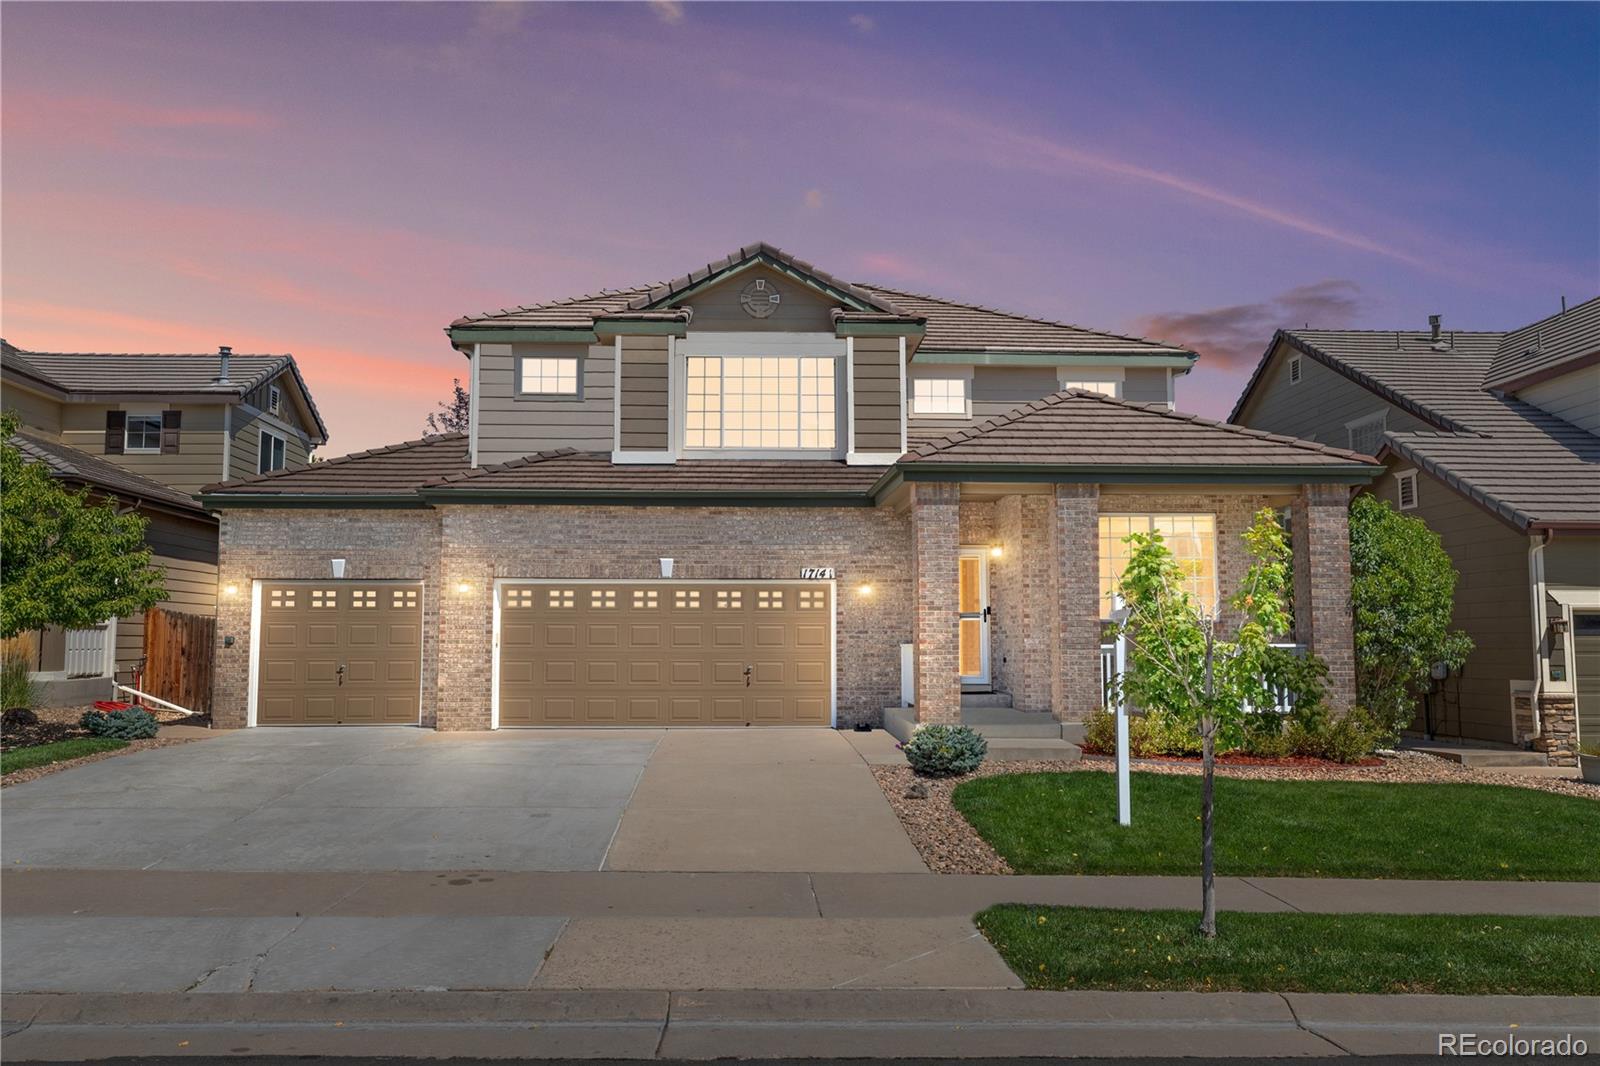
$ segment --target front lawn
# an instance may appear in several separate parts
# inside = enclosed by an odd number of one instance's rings
[[[1220,777],[1216,781],[1216,871],[1218,875],[1497,880],[1600,880],[1600,805],[1587,799],[1496,785],[1267,780]],[[954,790],[952,804],[1019,874],[1199,874],[1200,861],[1200,776],[1133,773],[1131,827],[1117,825],[1115,774],[1074,772],[1003,775],[965,781]]]
[[[1600,995],[1600,918],[1506,916],[1268,913],[1223,913],[1218,915],[1218,938],[1209,941],[1197,935],[1197,912],[1054,907],[1004,904],[978,914],[977,926],[1029,988],[1345,993],[1493,994],[1587,996]]]
[[[82,737],[0,752],[0,776],[11,773],[104,752],[127,748],[129,741],[102,737]]]

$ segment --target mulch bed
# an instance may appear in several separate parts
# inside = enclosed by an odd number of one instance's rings
[[[92,705],[33,709],[38,722],[30,725],[19,725],[8,719],[0,729],[0,750],[9,750],[82,737],[91,735],[78,724],[84,713],[92,709]],[[206,726],[208,719],[157,708],[147,708],[161,724],[180,723]]]
[[[909,766],[872,766],[870,770],[922,858],[933,872],[963,874],[1006,874],[1016,872],[978,834],[951,804],[951,793],[962,782],[976,778],[1010,774],[1070,772],[1115,772],[1114,758],[1087,755],[1077,762],[1040,761],[986,763],[972,774],[936,779],[916,774]],[[1218,775],[1273,780],[1329,780],[1470,783],[1508,785],[1600,800],[1600,787],[1572,779],[1536,777],[1472,768],[1422,753],[1404,751],[1381,756],[1373,766],[1347,766],[1339,764],[1244,765],[1218,764]],[[1198,760],[1133,760],[1139,772],[1199,775]]]
[[[1307,756],[1265,757],[1236,752],[1216,754],[1214,760],[1217,766],[1237,766],[1282,767],[1308,769],[1341,770],[1353,767],[1374,767],[1383,765],[1383,758],[1375,756],[1353,763],[1340,763],[1330,760]],[[1150,763],[1160,764],[1167,763],[1200,766],[1203,760],[1198,756],[1151,755],[1132,758],[1131,762],[1144,768],[1143,764]],[[1085,749],[1085,756],[1114,758],[1114,753],[1091,752]]]

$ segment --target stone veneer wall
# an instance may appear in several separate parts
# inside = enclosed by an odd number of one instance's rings
[[[238,728],[247,725],[252,580],[264,579],[291,580],[331,580],[331,558],[347,559],[346,578],[422,580],[423,592],[422,725],[436,724],[437,650],[441,598],[438,562],[439,516],[435,511],[350,510],[270,510],[228,510],[221,513],[217,642],[212,721],[220,728]],[[237,585],[238,593],[230,597],[224,591],[229,584]],[[224,636],[236,637],[232,647],[221,646]]]
[[[1539,699],[1540,733],[1532,742],[1533,750],[1545,753],[1550,764],[1557,766],[1578,766],[1578,734],[1577,709],[1574,695],[1541,693]]]

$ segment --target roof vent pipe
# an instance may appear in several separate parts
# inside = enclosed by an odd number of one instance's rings
[[[230,346],[219,346],[219,373],[217,379],[217,383],[228,383],[232,350]]]
[[[1428,316],[1431,335],[1430,339],[1434,342],[1439,342],[1441,335],[1441,315],[1437,314],[1432,314]]]

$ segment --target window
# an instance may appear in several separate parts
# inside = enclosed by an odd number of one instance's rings
[[[150,415],[129,413],[126,417],[124,447],[126,452],[150,452],[159,453],[161,449],[162,416],[158,414]]]
[[[1290,358],[1288,368],[1288,376],[1290,384],[1298,384],[1302,379],[1303,370],[1302,361],[1302,356],[1296,355]]]
[[[1417,472],[1413,470],[1396,472],[1396,502],[1400,510],[1408,510],[1416,508],[1418,500]]]
[[[598,608],[607,609],[616,607],[616,589],[591,589],[590,604],[591,608]]]
[[[681,590],[675,590],[675,607],[682,609],[689,609],[698,608],[700,604],[700,592],[696,590]]]
[[[286,440],[283,436],[263,429],[260,434],[258,458],[258,473],[266,473],[284,469],[286,465]]]
[[[417,603],[417,589],[397,589],[392,591],[392,607],[399,608],[415,607]]]
[[[757,609],[776,609],[782,607],[784,595],[782,590],[764,590],[758,590],[757,599]]]
[[[1375,455],[1381,446],[1386,428],[1386,412],[1380,413],[1346,424],[1349,449],[1366,455]]]
[[[578,395],[578,359],[574,357],[523,357],[520,362],[519,381],[520,392],[525,395],[565,396],[574,397]]]
[[[964,378],[925,378],[919,377],[912,380],[912,413],[919,415],[953,415],[966,417],[968,413],[968,380]]]
[[[836,442],[836,360],[831,357],[692,357],[687,359],[685,448],[772,449],[834,449]]]
[[[364,590],[358,589],[352,591],[351,605],[355,608],[375,608],[377,604],[377,595],[376,590]]]
[[[548,607],[553,608],[572,608],[574,604],[574,589],[550,589],[548,595]]]
[[[1060,389],[1077,389],[1097,393],[1114,398],[1119,395],[1121,385],[1120,381],[1105,379],[1080,379],[1076,380],[1061,380]]]
[[[271,414],[278,415],[281,411],[281,391],[278,386],[268,386],[268,409]]]
[[[510,587],[506,589],[505,600],[505,606],[509,608],[529,608],[534,606],[535,590],[528,587]],[[557,606],[553,601],[550,606]]]
[[[1131,546],[1124,540],[1129,534],[1159,532],[1186,575],[1185,590],[1196,599],[1202,610],[1209,612],[1217,608],[1216,528],[1214,515],[1205,514],[1154,514],[1150,515],[1102,515],[1099,520],[1099,574],[1103,616],[1110,615],[1113,594],[1131,555]]]
[[[658,592],[652,588],[647,590],[633,590],[633,607],[643,609],[655,609],[658,605]]]
[[[716,590],[716,607],[720,609],[726,609],[739,608],[742,604],[742,590]]]
[[[799,593],[799,606],[803,609],[812,609],[821,608],[824,604],[825,593],[819,589],[802,589]]]

